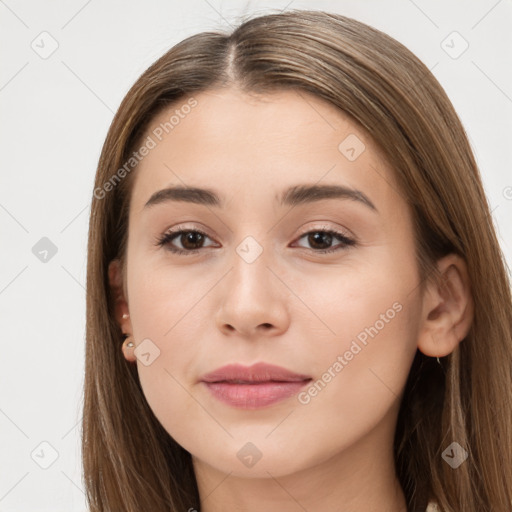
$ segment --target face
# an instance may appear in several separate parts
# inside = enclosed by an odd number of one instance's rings
[[[126,273],[127,307],[130,315],[125,332],[133,333],[136,350],[126,358],[136,362],[143,391],[152,410],[168,433],[193,456],[197,468],[201,464],[238,476],[280,476],[306,469],[352,449],[377,432],[381,441],[391,442],[399,401],[416,350],[420,305],[411,213],[380,151],[356,124],[331,105],[311,95],[289,91],[258,97],[227,89],[205,91],[168,109],[155,118],[144,137],[150,149],[137,167],[131,199]],[[228,364],[252,365],[256,363],[274,364],[301,376],[294,384],[204,384],[202,376]],[[204,194],[154,193],[173,187],[209,189],[217,198]]]

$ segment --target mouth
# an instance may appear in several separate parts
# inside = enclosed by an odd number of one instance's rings
[[[250,366],[245,366],[238,364],[230,364],[217,369],[203,376],[200,381],[211,383],[217,383],[221,382],[241,384],[252,384],[264,382],[300,382],[306,380],[311,379],[311,376],[294,372],[283,367],[261,362]]]
[[[203,383],[214,397],[221,402],[235,408],[244,409],[260,409],[283,401],[297,395],[304,386],[308,385],[311,379],[299,381],[286,381],[244,382],[230,382],[226,381]]]
[[[313,379],[309,376],[292,372],[284,368],[264,363],[259,363],[250,367],[246,367],[239,365],[229,365],[218,369],[202,377],[200,383],[209,390],[212,396],[224,404],[241,409],[257,409],[269,406],[285,400],[295,395]]]

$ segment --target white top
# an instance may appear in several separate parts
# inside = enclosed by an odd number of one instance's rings
[[[429,501],[426,511],[427,512],[440,512],[440,510],[438,506],[435,502],[431,501]]]

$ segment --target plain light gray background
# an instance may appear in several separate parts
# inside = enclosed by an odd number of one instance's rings
[[[511,45],[512,5],[511,0],[453,1],[400,0],[243,2],[212,0],[127,2],[83,0],[45,2],[0,0],[0,38],[3,51],[0,63],[1,155],[0,221],[2,237],[2,264],[0,268],[1,347],[0,426],[0,511],[81,511],[86,509],[81,478],[80,428],[84,359],[86,239],[94,175],[101,147],[115,110],[133,82],[158,57],[181,39],[200,31],[229,28],[243,15],[299,8],[322,9],[354,17],[388,33],[410,48],[434,73],[447,92],[463,122],[479,164],[504,253],[510,266],[512,259],[512,177],[511,164],[512,102]],[[43,236],[49,239],[57,253],[48,252],[46,263],[37,256]]]

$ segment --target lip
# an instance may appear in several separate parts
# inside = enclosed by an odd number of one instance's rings
[[[309,375],[299,374],[278,366],[265,363],[258,363],[248,367],[237,364],[226,365],[203,376],[200,380],[218,400],[232,406],[245,409],[254,409],[271,405],[296,394],[303,387],[309,383],[312,379]]]
[[[203,376],[200,381],[209,382],[236,381],[241,381],[249,383],[275,381],[284,382],[297,382],[312,378],[310,376],[293,372],[282,367],[266,363],[261,362],[250,366],[245,366],[238,364],[230,364],[217,369]]]

